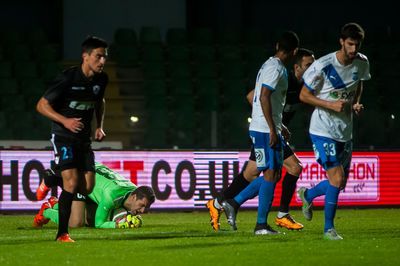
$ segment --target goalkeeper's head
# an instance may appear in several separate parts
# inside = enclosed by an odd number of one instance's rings
[[[147,186],[140,186],[129,196],[124,205],[133,215],[136,215],[142,213],[147,209],[150,208],[151,204],[153,204],[155,200],[155,194],[152,188]]]

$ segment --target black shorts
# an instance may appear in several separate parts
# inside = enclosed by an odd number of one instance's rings
[[[290,147],[288,143],[285,144],[287,145],[283,145],[284,157],[283,159],[285,160],[289,157],[294,154],[293,150]],[[251,151],[250,155],[249,160],[256,161],[255,153],[254,149],[254,145],[253,143],[251,147]]]
[[[68,169],[72,169],[76,168],[79,171],[90,171],[95,172],[94,154],[92,150],[90,142],[78,142],[71,140],[67,138],[60,137],[53,134],[51,141],[53,145],[55,153],[55,157],[56,169],[62,171]]]

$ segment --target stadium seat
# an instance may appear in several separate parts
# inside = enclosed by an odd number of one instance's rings
[[[18,44],[14,46],[8,48],[8,57],[11,61],[15,62],[19,62],[30,61],[32,57],[31,52],[31,48],[26,44]]]
[[[204,63],[198,63],[194,65],[194,71],[195,75],[198,79],[205,78],[217,78],[218,76],[218,71],[217,66],[215,62],[208,62]]]
[[[165,98],[166,96],[166,85],[164,79],[148,79],[150,80],[145,80],[144,86],[145,92],[146,101],[151,99],[160,97],[161,98]]]
[[[146,99],[145,108],[146,113],[155,112],[169,113],[168,112],[168,103],[166,98],[159,97],[155,97],[155,98]]]
[[[44,28],[34,28],[30,30],[29,31],[27,34],[27,43],[32,47],[38,47],[44,45],[48,43],[48,39],[47,35],[43,29]]]
[[[228,79],[224,79],[223,84],[223,88],[221,91],[225,96],[234,95],[240,95],[244,98],[250,90],[244,78],[230,78]]]
[[[143,75],[145,80],[150,79],[165,79],[166,75],[166,72],[164,63],[154,62],[143,62],[142,67]]]
[[[0,104],[1,108],[1,110],[8,112],[20,111],[24,111],[25,109],[25,100],[23,96],[24,95],[15,94],[17,95],[3,95],[0,100],[1,100]]]
[[[23,94],[28,96],[33,95],[41,95],[45,92],[47,88],[45,82],[43,82],[43,80],[39,78],[28,78],[24,79],[21,79],[20,82],[20,89]]]
[[[0,140],[12,140],[14,139],[14,135],[12,129],[8,127],[5,127],[0,130]]]
[[[171,79],[190,78],[192,77],[191,67],[189,63],[187,62],[171,62],[169,65],[169,75]]]
[[[192,31],[191,42],[194,45],[214,45],[215,41],[215,38],[213,30],[209,28],[197,28]]]
[[[114,54],[114,58],[118,66],[123,67],[132,67],[137,66],[139,59],[137,46],[133,45],[130,45],[122,44],[117,46]]]
[[[12,65],[11,62],[7,61],[0,61],[0,78],[11,78],[13,75]]]
[[[117,46],[123,45],[130,46],[135,46],[138,44],[137,41],[137,35],[135,30],[131,28],[118,28],[114,33],[114,40]]]
[[[140,31],[140,42],[143,44],[160,44],[162,43],[160,29],[157,27],[142,27]]]
[[[218,97],[219,93],[219,83],[217,79],[209,78],[205,78],[207,79],[199,79],[197,82],[197,89],[198,95],[209,95],[214,97]]]
[[[265,31],[257,28],[251,28],[253,29],[249,29],[245,30],[244,35],[244,40],[247,46],[248,45],[258,45],[265,46],[267,38],[266,37],[267,35]]]
[[[217,36],[218,43],[221,45],[237,45],[241,43],[242,42],[241,33],[240,31],[232,28],[227,28],[220,31]]]
[[[156,129],[146,128],[146,130],[144,134],[144,146],[147,148],[151,148],[155,149],[160,148],[165,148],[167,145],[167,131],[164,129]]]
[[[182,46],[187,44],[187,33],[186,29],[182,28],[170,28],[167,30],[166,39],[167,45],[171,47],[172,46]]]
[[[263,62],[264,62],[271,56],[273,56],[274,52],[272,49],[268,49],[264,46],[258,45],[250,45],[246,47],[246,50],[244,54],[247,62],[258,62],[260,65],[261,66]]]
[[[241,48],[237,45],[226,45],[224,46],[220,46],[218,50],[219,57],[219,61],[226,63],[231,62],[242,62],[242,53]]]
[[[186,95],[192,97],[193,97],[194,91],[192,82],[190,78],[175,78],[177,79],[173,79],[171,83],[171,96],[176,97],[178,97],[182,95]]]
[[[38,76],[38,68],[36,63],[32,61],[26,61],[22,62],[16,62],[14,66],[14,71],[15,75],[18,79],[33,78],[37,78]]]
[[[5,53],[4,49],[2,45],[0,45],[0,62],[4,60],[5,58]]]
[[[17,80],[13,78],[1,78],[0,81],[0,95],[16,95],[19,91]]]
[[[38,93],[34,94],[32,94],[28,95],[29,94],[24,95],[25,97],[26,110],[34,112],[36,112],[36,107],[38,102],[43,95],[43,93],[40,94]]]
[[[34,50],[33,58],[34,57],[35,58],[37,62],[54,62],[59,60],[59,58],[60,58],[58,49],[53,45],[51,44],[44,44],[39,46]]]
[[[54,80],[63,70],[63,69],[59,62],[44,62],[39,65],[40,73],[40,78],[46,83],[54,81]]]
[[[14,46],[22,42],[20,31],[18,29],[14,28],[8,28],[0,32],[0,43],[5,47],[10,47]]]
[[[147,44],[142,46],[142,53],[141,60],[145,62],[162,62],[164,59],[164,52],[162,47],[161,44]]]
[[[189,48],[185,46],[169,46],[167,52],[167,57],[169,62],[189,62],[190,60],[190,55]]]
[[[6,128],[8,124],[7,121],[6,113],[4,111],[0,111],[0,127],[1,129]]]
[[[197,62],[216,62],[216,50],[214,46],[208,45],[197,45],[192,47],[192,56],[194,61]]]
[[[241,62],[226,62],[220,67],[221,77],[225,80],[235,78],[233,79],[243,78],[245,74],[245,67],[243,63]]]

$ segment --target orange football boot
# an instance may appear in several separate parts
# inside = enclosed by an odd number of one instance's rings
[[[46,224],[51,220],[46,218],[43,215],[43,211],[49,208],[51,208],[51,206],[48,202],[44,202],[46,203],[43,203],[41,208],[39,212],[34,218],[34,227],[40,227]]]
[[[71,239],[68,233],[64,233],[59,237],[58,237],[56,241],[65,242],[76,242],[72,239]]]
[[[298,230],[302,229],[304,226],[301,224],[295,221],[291,215],[289,214],[287,214],[281,218],[276,217],[275,220],[276,225],[282,227],[286,227],[287,229]]]
[[[221,211],[216,208],[215,209],[214,203],[214,199],[207,201],[207,207],[209,210],[210,215],[211,217],[210,224],[212,225],[213,229],[217,231],[220,230],[220,225],[219,220]]]
[[[37,200],[40,201],[44,199],[47,195],[51,188],[46,186],[44,182],[44,179],[42,179],[41,183],[36,192]]]

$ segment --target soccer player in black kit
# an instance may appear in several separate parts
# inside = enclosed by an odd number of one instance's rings
[[[302,171],[302,167],[301,163],[289,145],[284,145],[284,167],[287,171],[282,184],[282,189],[281,202],[277,216],[275,220],[276,225],[295,230],[303,229],[303,225],[295,221],[289,213],[289,205],[295,191],[297,180]],[[244,167],[242,172],[236,176],[230,186],[226,189],[216,198],[208,201],[207,204],[211,218],[211,225],[216,230],[220,230],[219,218],[223,207],[222,203],[227,200],[236,208],[239,208],[238,204],[234,202],[233,198],[241,192],[248,184],[254,180],[260,175],[261,171],[257,169],[254,147],[252,144],[251,151],[248,163]],[[295,113],[293,106],[300,103],[299,96],[303,83],[302,78],[303,74],[314,61],[313,52],[304,48],[300,48],[294,58],[294,69],[288,75],[288,88],[285,105],[283,113],[282,124],[287,126]],[[285,126],[282,130],[282,135],[286,141],[291,136]],[[254,89],[246,97],[251,105],[254,95]]]
[[[75,193],[86,195],[90,194],[95,184],[95,171],[94,154],[91,148],[91,120],[95,111],[97,126],[94,136],[96,141],[100,141],[104,138],[103,123],[105,106],[104,93],[108,80],[108,76],[103,70],[107,55],[108,44],[101,38],[90,36],[81,44],[82,61],[81,65],[73,67],[61,73],[49,87],[37,104],[37,111],[52,120],[51,141],[54,147],[56,167],[61,173],[63,181],[63,189],[59,198],[59,225],[56,240],[64,242],[73,242],[68,233],[68,223],[71,211],[72,200]],[[49,190],[42,181],[41,188]]]

